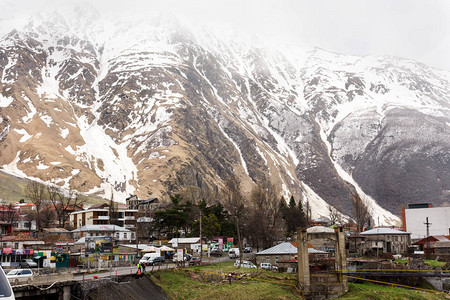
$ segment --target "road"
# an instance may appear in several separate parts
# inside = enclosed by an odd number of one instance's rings
[[[92,274],[87,273],[79,275],[75,274],[74,276],[74,280],[84,280],[90,280],[94,279],[94,275],[98,278],[106,278],[106,277],[123,275],[132,274],[137,274],[137,266],[132,266],[134,267],[128,266],[130,267],[122,267],[114,268],[111,270],[104,272]],[[230,261],[227,255],[226,256],[218,257],[203,258],[203,263],[213,263]],[[176,264],[172,263],[162,265],[158,266],[151,267],[153,266],[146,266],[146,272],[151,272],[152,270],[167,269],[172,269],[176,267]]]

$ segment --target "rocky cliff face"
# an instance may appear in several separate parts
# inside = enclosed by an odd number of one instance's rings
[[[0,40],[0,163],[5,171],[89,193],[96,193],[122,200],[127,193],[166,195],[184,186],[220,188],[229,176],[238,176],[247,191],[255,183],[268,178],[278,185],[283,194],[291,194],[312,201],[314,215],[326,214],[326,202],[337,206],[347,213],[351,211],[351,193],[357,191],[370,203],[375,218],[380,217],[382,223],[393,222],[399,203],[419,201],[442,205],[449,201],[450,95],[450,73],[432,69],[413,61],[387,57],[357,57],[291,46],[276,50],[237,38],[226,38],[205,30],[193,30],[170,17],[156,17],[144,22],[109,23],[92,11],[77,10],[67,17],[57,13],[34,16],[22,25],[8,31]]]

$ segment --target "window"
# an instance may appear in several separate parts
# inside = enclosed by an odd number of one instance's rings
[[[124,233],[124,239],[127,239],[127,233]]]
[[[19,248],[19,243],[14,243],[14,248],[17,249]]]
[[[119,239],[120,238],[120,234],[118,233],[116,233],[116,239]]]
[[[136,238],[134,237],[134,233],[132,231],[131,235],[131,239],[132,239]]]

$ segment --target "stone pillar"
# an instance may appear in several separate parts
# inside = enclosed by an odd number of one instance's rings
[[[348,279],[346,275],[342,275],[341,271],[347,271],[346,253],[345,244],[345,236],[342,227],[335,227],[336,240],[335,253],[336,270],[339,271],[339,279],[341,284],[342,290],[342,294],[344,294],[349,291],[348,290]]]
[[[306,228],[299,228],[297,232],[298,259],[298,272],[299,284],[300,288],[306,293],[308,293],[310,289],[310,280],[309,259],[307,241],[307,235]]]
[[[70,300],[72,298],[71,295],[71,286],[69,285],[67,285],[63,287],[63,289],[62,300]]]

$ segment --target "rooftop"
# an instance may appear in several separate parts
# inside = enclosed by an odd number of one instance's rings
[[[119,232],[129,232],[131,231],[123,227],[115,225],[86,225],[72,231],[73,233],[77,232],[96,231],[110,232],[114,231]]]
[[[333,233],[335,232],[334,229],[328,228],[329,227],[319,226],[312,226],[314,227],[307,228],[307,233]]]
[[[174,244],[172,243],[185,244],[190,244],[199,243],[200,239],[200,237],[194,237],[190,238],[173,238],[167,243]]]
[[[376,228],[369,230],[359,233],[362,235],[391,235],[395,234],[406,235],[410,235],[410,233],[409,232],[405,232],[390,228]]]

